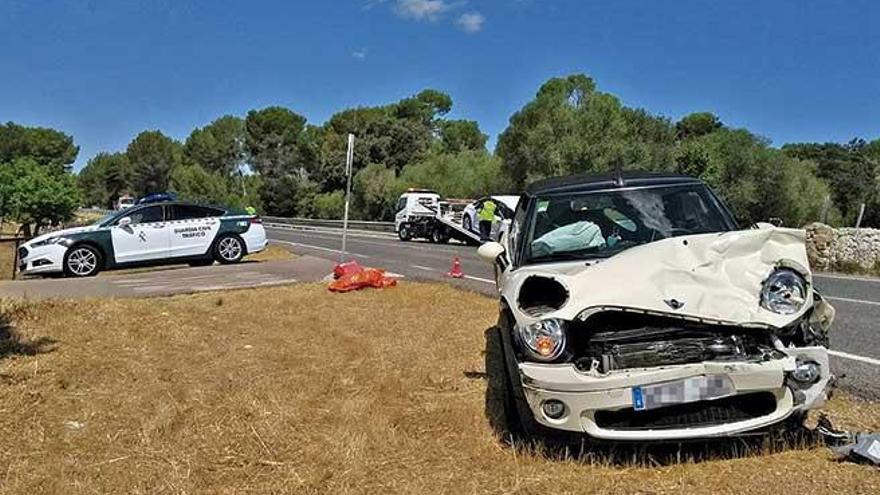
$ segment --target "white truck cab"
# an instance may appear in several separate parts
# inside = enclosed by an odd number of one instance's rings
[[[417,237],[432,238],[434,220],[440,211],[441,196],[436,191],[425,189],[409,189],[399,197],[396,207],[395,220],[395,230],[401,240],[408,241]]]

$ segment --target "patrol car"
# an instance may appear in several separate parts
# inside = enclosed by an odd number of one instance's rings
[[[238,263],[246,255],[261,251],[268,245],[261,217],[228,208],[201,205],[177,201],[170,202],[139,204],[118,212],[113,213],[91,225],[52,232],[33,239],[19,247],[19,270],[24,274],[60,274],[73,277],[92,277],[102,270],[144,265],[188,263],[194,266],[208,265],[216,261],[222,264]]]

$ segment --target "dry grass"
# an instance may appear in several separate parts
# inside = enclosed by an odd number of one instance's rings
[[[442,285],[404,283],[393,289],[332,295],[320,284],[152,299],[6,304],[12,325],[0,350],[0,493],[720,493],[879,493],[880,478],[874,468],[832,461],[824,448],[798,449],[726,459],[666,465],[616,464],[594,459],[559,458],[506,446],[491,429],[485,410],[484,330],[494,322],[494,301]],[[837,397],[829,408],[836,425],[880,429],[880,406]]]
[[[251,261],[264,261],[279,260],[292,259],[296,256],[292,252],[285,247],[273,244],[270,244],[262,251],[252,255],[248,255],[244,260]]]

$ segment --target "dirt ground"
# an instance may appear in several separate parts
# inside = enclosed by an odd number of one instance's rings
[[[12,276],[12,270],[14,262],[14,243],[4,242],[0,242],[0,280],[9,280]]]
[[[874,468],[834,461],[824,447],[779,448],[699,461],[663,464],[648,459],[617,463],[598,456],[561,455],[528,448],[513,448],[500,439],[487,418],[498,415],[486,395],[485,331],[495,322],[495,301],[443,285],[402,282],[395,288],[334,295],[318,284],[150,299],[0,304],[5,320],[0,329],[0,493],[772,493],[880,493],[880,477]],[[880,430],[880,405],[837,396],[827,410],[837,426]]]

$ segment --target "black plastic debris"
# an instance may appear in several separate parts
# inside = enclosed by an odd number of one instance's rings
[[[830,449],[835,453],[839,460],[849,460],[854,462],[870,464],[880,467],[880,433],[851,432],[835,429],[830,421],[826,416],[822,414],[819,418],[816,430]]]

